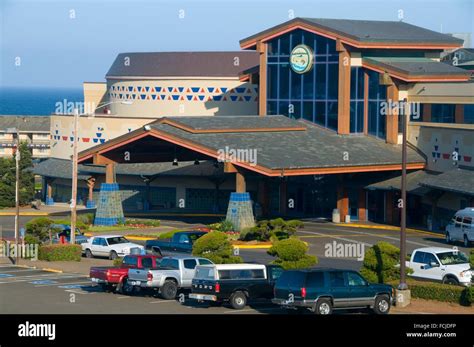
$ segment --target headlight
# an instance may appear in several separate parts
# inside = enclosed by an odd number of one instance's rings
[[[471,270],[467,270],[463,271],[459,274],[461,278],[462,277],[471,277],[472,275]]]

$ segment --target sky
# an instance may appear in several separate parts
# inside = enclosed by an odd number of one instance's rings
[[[474,0],[313,0],[309,1],[255,0],[213,0],[171,1],[149,0],[0,0],[0,87],[45,87],[82,88],[83,81],[105,81],[104,77],[117,54],[123,52],[239,50],[239,40],[294,17],[334,18],[380,20],[398,20],[401,12],[405,22],[445,33],[458,32],[474,32]]]

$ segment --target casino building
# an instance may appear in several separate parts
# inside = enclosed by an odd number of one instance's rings
[[[463,46],[463,40],[402,22],[296,18],[239,41],[242,52],[123,53],[119,55],[106,76],[107,83],[85,84],[85,100],[104,107],[99,107],[94,116],[82,117],[79,137],[82,202],[97,206],[100,223],[114,223],[120,217],[106,210],[112,195],[120,194],[124,210],[143,210],[161,212],[193,212],[224,213],[240,228],[251,225],[254,215],[330,217],[333,209],[338,208],[342,220],[374,221],[397,224],[401,161],[401,126],[404,118],[408,121],[409,223],[439,228],[453,211],[474,203],[474,88],[470,71],[440,61],[440,53]],[[48,182],[47,198],[51,201],[61,185],[68,192],[72,119],[71,115],[53,115],[51,124],[53,165],[44,164],[36,169]]]

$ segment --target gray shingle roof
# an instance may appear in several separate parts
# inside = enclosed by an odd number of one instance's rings
[[[417,43],[424,44],[428,43],[437,44],[459,44],[460,47],[463,43],[463,40],[455,38],[454,37],[400,21],[353,20],[345,19],[302,18],[296,18],[246,38],[240,41],[246,41],[269,32],[293,22],[300,21],[313,26],[317,28],[324,29],[343,36],[348,37],[360,42],[378,42],[383,43],[387,42],[400,43]]]
[[[214,167],[213,162],[207,161],[201,161],[199,165],[194,165],[194,162],[179,162],[179,166],[173,166],[172,163],[151,163],[119,164],[116,165],[116,174],[120,175],[141,176],[190,176],[194,177],[201,176],[210,176],[216,174],[222,173],[222,166],[217,169]],[[54,158],[49,158],[35,165],[33,170],[35,174],[46,177],[70,179],[72,174],[72,160]],[[100,165],[91,165],[79,164],[78,169],[78,179],[84,180],[94,175],[100,174],[105,174],[105,167]]]
[[[259,64],[259,53],[250,51],[231,51],[227,52],[154,52],[132,53],[121,53],[117,57],[107,73],[106,78],[121,76],[156,77],[185,77],[189,76],[198,77],[238,77],[239,73],[243,71]],[[129,58],[130,65],[125,64],[125,58]],[[239,64],[235,65],[237,56]]]
[[[25,115],[27,116],[19,115],[0,115],[0,131],[4,131],[9,128],[14,128],[18,127],[20,130],[20,132],[50,132],[50,116],[33,116]]]
[[[425,178],[420,184],[425,187],[433,188],[441,190],[464,194],[474,196],[474,170],[468,169],[457,168],[443,173],[439,175]]]
[[[436,176],[437,173],[421,170],[420,170],[407,173],[407,192],[414,194],[420,195],[424,195],[430,189],[422,187],[419,184],[420,182],[429,177]],[[365,188],[371,190],[386,190],[390,191],[392,190],[401,191],[401,175],[396,176],[391,178],[367,185]]]
[[[463,76],[469,77],[470,72],[460,68],[444,63],[425,58],[409,58],[387,57],[364,57],[363,61],[368,63],[400,72],[410,76],[425,75],[440,75]]]
[[[260,132],[220,133],[192,133],[158,121],[151,123],[150,126],[155,129],[195,143],[216,151],[228,147],[232,149],[253,149],[257,151],[257,165],[276,170],[283,169],[322,168],[372,165],[401,164],[401,146],[388,144],[381,140],[366,136],[341,136],[334,132],[319,127],[308,122],[292,120],[283,116],[273,116],[269,117],[249,116],[246,121],[250,122],[268,119],[274,122],[279,118],[286,118],[283,122],[292,122],[296,124],[306,126],[306,131]],[[209,122],[221,123],[223,117],[231,121],[241,122],[241,118],[215,116],[213,117],[193,117],[194,121],[199,122],[202,118]],[[414,150],[408,149],[408,163],[414,163],[426,162],[424,158]],[[178,121],[180,117],[169,117],[170,119]],[[348,160],[345,160],[345,151],[348,155]]]

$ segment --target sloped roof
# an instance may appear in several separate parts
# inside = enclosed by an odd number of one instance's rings
[[[422,170],[418,170],[411,172],[407,173],[407,192],[414,194],[420,195],[424,195],[429,189],[420,186],[420,182],[429,177],[436,176],[438,173]],[[401,189],[401,175],[397,175],[397,176],[384,180],[367,185],[365,188],[371,190],[382,190],[393,191],[391,190],[400,191]]]
[[[457,169],[450,170],[436,176],[428,177],[422,180],[420,184],[425,187],[433,188],[441,190],[446,191],[464,194],[474,196],[474,170],[470,169],[457,168]]]
[[[241,45],[247,48],[247,44],[251,44],[253,40],[264,38],[290,25],[300,23],[316,30],[323,30],[335,36],[335,38],[346,38],[356,43],[411,44],[426,46],[427,44],[438,45],[451,45],[455,47],[459,47],[463,45],[463,40],[424,28],[400,21],[387,21],[365,20],[313,18],[294,18],[294,19],[270,28],[246,38],[240,41]]]
[[[9,128],[18,128],[22,132],[50,132],[50,116],[46,116],[12,115],[0,115],[0,131],[4,131]]]
[[[121,77],[238,77],[240,72],[258,65],[259,63],[259,53],[250,51],[222,51],[218,52],[151,52],[129,53],[120,53],[116,58],[106,75],[106,78]],[[239,61],[236,65],[236,57]],[[129,64],[124,63],[128,60]]]

